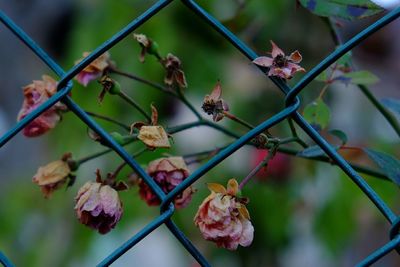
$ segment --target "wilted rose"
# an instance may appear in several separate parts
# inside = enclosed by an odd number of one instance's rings
[[[162,158],[152,161],[147,168],[147,172],[155,181],[161,188],[166,194],[170,192],[184,180],[189,176],[189,171],[182,157],[169,157],[167,158]],[[152,206],[161,204],[158,198],[141,178],[139,181],[139,193],[141,198],[146,201],[148,205]],[[174,201],[176,208],[183,208],[187,206],[191,200],[194,189],[190,186],[174,199]]]
[[[123,214],[122,203],[119,197],[118,192],[109,185],[98,182],[88,182],[83,186],[80,189],[75,199],[76,203],[75,207],[76,215],[81,223],[95,229],[101,234],[105,234],[115,227]]]
[[[266,57],[264,56],[256,58],[253,63],[260,66],[269,68],[268,76],[276,76],[285,79],[291,79],[293,75],[297,72],[305,72],[304,68],[297,64],[301,62],[302,58],[301,54],[297,50],[290,55],[291,56],[286,56],[284,52],[271,40],[272,48],[271,57]]]
[[[100,56],[92,62],[77,75],[76,78],[79,83],[85,86],[87,86],[88,83],[101,77],[106,69],[110,66],[110,56],[108,52],[106,52]],[[90,55],[90,52],[83,52],[83,57],[75,62],[75,65],[79,63],[85,58]]]
[[[17,121],[21,120],[33,111],[47,100],[57,92],[57,83],[54,79],[47,75],[43,75],[41,80],[35,80],[30,84],[23,88],[24,98],[23,104],[21,109],[18,114]],[[57,123],[61,120],[61,112],[67,109],[65,105],[59,102],[53,106],[42,113],[41,115],[36,118],[23,129],[23,134],[28,137],[34,137],[39,136],[47,132],[51,129],[55,127]]]
[[[63,186],[67,180],[67,179],[71,172],[71,170],[66,160],[57,160],[39,168],[37,172],[33,178],[33,182],[39,185],[44,196],[46,198],[50,197],[53,192]]]
[[[230,179],[226,190],[222,185],[214,183],[208,184],[211,194],[202,202],[194,219],[195,225],[199,227],[203,237],[207,240],[215,242],[220,247],[226,248],[230,250],[235,250],[240,245],[245,247],[250,245],[252,242],[254,234],[254,229],[250,221],[250,217],[246,206],[247,200],[237,196],[238,190],[238,184],[236,180]]]

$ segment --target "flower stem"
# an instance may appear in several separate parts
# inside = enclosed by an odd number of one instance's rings
[[[113,67],[114,68],[110,68],[110,72],[113,73],[123,76],[142,83],[150,86],[165,93],[175,95],[173,92],[166,87],[162,85],[145,79],[137,76],[133,74],[122,71]]]
[[[175,91],[177,91],[177,97],[190,109],[197,118],[198,120],[202,120],[203,119],[201,115],[192,104],[188,100],[184,94],[181,88],[179,88]]]
[[[239,185],[239,189],[242,190],[245,185],[264,167],[268,165],[269,160],[270,160],[275,156],[277,148],[277,146],[273,146],[269,151],[267,156],[248,174],[241,182]]]
[[[146,119],[150,124],[151,121],[151,116],[144,111],[144,109],[129,96],[124,92],[122,91],[120,91],[118,95],[124,100],[131,105],[141,113]]]
[[[298,134],[292,119],[290,118],[289,117],[288,121],[291,132],[293,137],[297,138],[297,143],[303,147],[303,148],[307,148],[308,146],[298,135]]]
[[[248,129],[252,129],[255,127],[249,123],[226,111],[223,111],[224,116],[244,126],[248,128]]]
[[[101,119],[115,124],[128,131],[130,131],[130,126],[116,120],[107,116],[91,112],[87,111],[85,111],[87,114],[93,117]]]

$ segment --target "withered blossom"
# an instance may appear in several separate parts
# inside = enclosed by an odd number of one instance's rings
[[[301,54],[297,50],[293,52],[290,56],[286,56],[284,52],[271,40],[272,48],[271,57],[262,56],[255,59],[253,63],[260,66],[269,68],[268,76],[274,76],[279,77],[285,79],[291,79],[293,75],[297,72],[305,72],[305,69],[297,64],[301,62],[302,58]]]
[[[84,86],[87,86],[88,83],[99,78],[103,76],[105,70],[111,65],[110,56],[108,52],[106,52],[98,57],[79,73],[76,77],[77,81]],[[85,58],[90,55],[90,52],[83,52],[83,57],[75,62],[75,65],[79,63]]]
[[[202,107],[203,111],[209,115],[213,115],[213,121],[217,122],[224,118],[224,111],[229,111],[229,107],[227,103],[221,98],[222,94],[222,89],[219,81],[214,88],[210,95],[206,95],[203,101]]]

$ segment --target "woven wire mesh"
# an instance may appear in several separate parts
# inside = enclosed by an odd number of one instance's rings
[[[333,163],[341,168],[346,174],[363,192],[374,204],[391,225],[388,242],[363,259],[357,266],[369,266],[400,246],[400,237],[399,233],[400,219],[368,184],[336,151],[297,111],[300,105],[298,94],[322,72],[342,56],[356,46],[366,38],[400,16],[400,8],[395,9],[362,31],[338,48],[318,64],[310,71],[292,88],[280,79],[269,77],[276,86],[286,95],[285,102],[286,107],[239,138],[233,143],[219,152],[169,193],[165,194],[161,189],[139,164],[128,153],[124,148],[120,145],[79,106],[72,99],[69,94],[73,87],[72,79],[89,64],[163,9],[167,7],[174,0],[160,0],[101,45],[79,63],[67,71],[63,70],[57,63],[5,14],[0,11],[0,18],[3,24],[10,30],[46,64],[59,76],[58,92],[35,110],[20,121],[0,138],[0,148],[11,139],[28,124],[59,101],[63,102],[78,117],[90,128],[100,136],[109,147],[113,150],[141,177],[161,200],[160,215],[152,221],[103,260],[97,266],[106,266],[110,265],[144,238],[162,225],[166,225],[168,229],[201,266],[210,266],[206,259],[177,226],[172,219],[174,211],[173,199],[212,169],[259,134],[286,119],[290,118],[328,155]],[[193,0],[181,0],[182,4],[186,6],[191,12],[200,17],[214,30],[220,34],[234,46],[241,53],[251,61],[258,57],[256,53]],[[5,266],[13,266],[12,262],[0,251],[0,262]],[[260,67],[261,72],[266,73],[266,69]]]

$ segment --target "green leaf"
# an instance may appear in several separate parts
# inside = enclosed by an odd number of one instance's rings
[[[334,136],[341,140],[343,146],[344,145],[347,143],[348,139],[347,135],[342,131],[337,129],[333,129],[335,130],[330,130],[329,133]]]
[[[296,155],[300,157],[311,158],[319,157],[323,156],[327,156],[325,152],[322,149],[322,148],[317,145],[313,146],[312,146],[305,149],[296,154]],[[340,148],[338,146],[334,146],[334,149],[337,150]]]
[[[327,127],[329,123],[330,119],[330,111],[328,106],[324,103],[322,99],[317,99],[317,100],[313,102],[306,106],[303,112],[303,114],[306,120],[310,123],[316,128],[323,129]]]
[[[329,17],[332,16],[338,17],[350,20],[363,18],[377,14],[385,10],[372,2],[367,0],[299,0],[300,4],[313,13],[319,16]]]
[[[400,114],[400,100],[391,98],[385,98],[381,100],[381,101],[384,106],[388,108],[392,111],[397,112],[395,113]]]
[[[386,153],[376,151],[369,149],[363,149],[366,153],[380,168],[395,184],[400,185],[400,161],[392,156]]]
[[[341,76],[344,77],[351,80],[348,81],[353,84],[355,84],[368,85],[373,84],[379,81],[379,78],[371,72],[363,70],[365,71],[359,71],[346,73]]]

